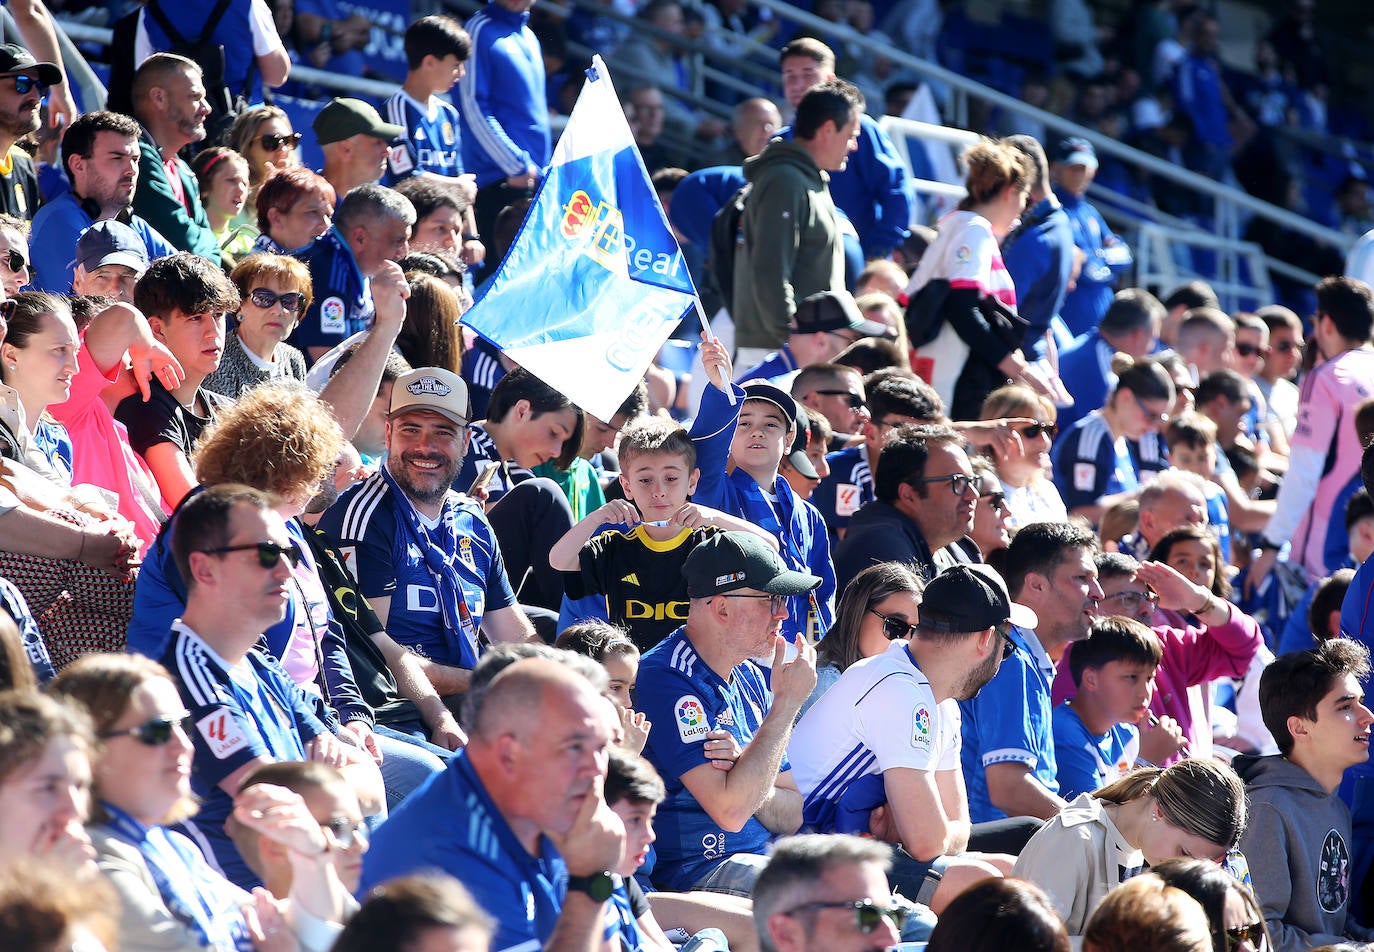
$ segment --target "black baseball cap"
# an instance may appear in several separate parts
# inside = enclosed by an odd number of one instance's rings
[[[797,408],[796,427],[793,441],[786,457],[792,467],[805,478],[817,481],[821,478],[812,461],[806,452],[810,439],[810,421],[804,409],[798,404]]]
[[[810,295],[798,304],[795,311],[793,333],[804,334],[848,329],[864,337],[880,337],[888,334],[889,328],[885,324],[865,318],[858,308],[852,295],[846,290],[826,290]]]
[[[755,379],[744,382],[741,386],[745,393],[745,400],[760,399],[771,403],[781,410],[790,425],[795,425],[797,421],[797,413],[799,408],[796,400],[786,391],[762,379]]]
[[[0,74],[8,74],[31,73],[42,84],[49,87],[60,84],[63,80],[62,70],[55,64],[48,62],[38,62],[28,50],[16,44],[0,44]]]
[[[818,587],[822,581],[819,577],[789,569],[778,554],[759,537],[751,533],[739,531],[728,531],[709,536],[694,547],[683,566],[690,598],[704,598],[746,588],[752,588],[764,593],[789,596],[805,594]]]
[[[961,633],[982,631],[1009,621],[1020,628],[1034,630],[1039,622],[1034,610],[1011,600],[1005,582],[995,570],[984,564],[962,564],[946,568],[925,586],[919,613],[919,626],[930,631],[944,633]]]

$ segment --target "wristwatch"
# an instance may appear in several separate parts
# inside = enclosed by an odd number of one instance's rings
[[[581,892],[598,902],[604,902],[612,896],[614,889],[614,885],[611,873],[607,871],[603,871],[587,876],[578,876],[570,875],[568,881],[568,892]]]

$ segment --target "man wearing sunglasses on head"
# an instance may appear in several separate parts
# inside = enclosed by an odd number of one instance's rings
[[[38,130],[41,123],[39,111],[43,99],[49,88],[63,82],[63,73],[57,65],[46,62],[40,63],[24,48],[15,44],[2,44],[0,48],[0,212],[28,221],[32,219],[40,201],[40,196],[34,163],[27,153],[15,145],[19,139]]]
[[[905,425],[896,430],[883,446],[875,477],[876,500],[862,507],[850,521],[846,535],[834,551],[837,584],[841,589],[867,566],[888,560],[918,564],[928,578],[948,566],[981,560],[975,548],[956,545],[972,531],[975,507],[981,488],[981,478],[974,473],[963,447],[963,438],[947,426],[927,424],[916,426]]]
[[[173,529],[171,550],[187,587],[186,610],[172,625],[171,641],[160,661],[173,675],[192,722],[192,788],[202,805],[194,820],[186,822],[196,840],[210,845],[214,861],[227,878],[246,889],[259,883],[228,836],[224,826],[244,779],[260,766],[280,760],[318,760],[339,768],[358,798],[364,816],[385,813],[385,793],[379,768],[366,751],[343,744],[328,730],[323,701],[296,688],[281,667],[256,648],[263,632],[284,617],[292,568],[303,556],[265,494],[242,485],[207,488],[181,507]]]
[[[971,829],[959,755],[961,722],[958,702],[973,699],[1015,649],[1007,630],[1011,624],[1034,630],[1039,621],[1030,609],[1012,602],[1002,579],[987,565],[959,565],[945,570],[927,585],[915,624],[891,616],[884,618],[883,630],[892,643],[885,652],[853,663],[802,717],[787,751],[805,799],[804,818],[807,827],[822,832],[871,834],[896,846],[892,881],[902,894],[930,906],[938,915],[953,898],[978,879],[1007,873],[1012,862],[967,853]]]

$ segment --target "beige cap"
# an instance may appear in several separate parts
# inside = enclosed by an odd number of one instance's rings
[[[394,417],[400,413],[412,410],[430,410],[440,414],[460,425],[468,424],[469,405],[467,385],[459,376],[445,369],[429,367],[415,369],[396,379],[392,391],[389,416]]]

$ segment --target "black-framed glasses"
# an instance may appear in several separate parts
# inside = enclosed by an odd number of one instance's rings
[[[289,134],[263,134],[258,138],[265,151],[272,152],[277,151],[288,144],[293,148],[298,146],[302,138],[302,134],[293,132]]]
[[[28,263],[22,254],[17,250],[11,248],[0,251],[3,256],[3,260],[11,273],[18,273],[22,271],[26,271],[28,267]]]
[[[281,304],[283,311],[290,313],[299,313],[303,306],[305,298],[302,293],[293,291],[278,294],[266,288],[258,287],[250,291],[249,298],[254,305],[265,310],[270,308],[277,303]]]
[[[122,736],[131,736],[141,744],[151,747],[164,746],[172,740],[178,727],[184,732],[188,729],[190,718],[189,711],[173,716],[161,715],[135,727],[122,730],[103,732],[99,739],[106,740]]]
[[[747,594],[727,593],[720,596],[726,598],[759,599],[767,599],[769,602],[769,609],[771,613],[775,614],[785,609],[787,605],[788,596],[771,594]]]
[[[1015,653],[1016,647],[1010,636],[1010,628],[1005,625],[1000,625],[993,628],[1002,639],[1001,656],[1001,660],[1005,662]]]
[[[1248,358],[1256,356],[1267,356],[1270,349],[1247,343],[1236,343],[1235,348],[1237,355],[1243,358]]]
[[[1242,944],[1247,942],[1257,949],[1261,948],[1265,935],[1263,922],[1256,922],[1246,925],[1226,928],[1225,930],[1227,952],[1235,952]]]
[[[850,408],[857,409],[865,405],[865,401],[862,396],[852,391],[847,390],[825,389],[817,389],[814,393],[827,396],[837,396],[846,398],[846,402]]]
[[[1305,345],[1301,342],[1286,340],[1273,345],[1276,350],[1282,353],[1289,353],[1295,351],[1301,353]]]
[[[1143,606],[1148,605],[1153,609],[1159,603],[1159,595],[1153,591],[1140,592],[1132,590],[1126,590],[1103,598],[1099,600],[1099,605],[1111,601],[1119,601],[1127,613],[1133,613],[1140,610]]]
[[[368,831],[363,821],[354,821],[346,817],[333,817],[328,821],[319,825],[322,830],[328,830],[332,835],[337,846],[342,849],[348,850],[357,842],[366,843],[368,839]]]
[[[905,640],[914,635],[918,626],[900,618],[890,615],[885,615],[873,608],[869,608],[868,611],[882,620],[882,631],[889,641]]]
[[[855,924],[859,931],[866,935],[871,934],[880,927],[884,919],[888,920],[899,935],[907,914],[907,909],[900,905],[880,906],[871,899],[843,901],[816,901],[805,903],[783,913],[790,917],[802,912],[824,909],[849,909],[853,911]]]
[[[284,546],[269,541],[201,550],[206,554],[218,555],[240,551],[255,551],[259,565],[264,569],[273,569],[284,556],[293,570],[301,561],[303,556],[297,544],[293,541]]]
[[[970,488],[976,495],[981,492],[984,477],[980,474],[955,473],[947,476],[918,478],[906,480],[910,484],[948,483],[954,495],[962,498]]]
[[[40,94],[45,94],[50,87],[36,78],[23,74],[11,76],[14,82],[16,93],[20,95],[25,95],[35,88],[39,90]]]
[[[1028,439],[1034,439],[1043,435],[1049,437],[1052,441],[1057,434],[1058,430],[1057,424],[1052,422],[1046,423],[1036,422],[1025,426],[1020,429],[1022,436]]]
[[[994,510],[1000,512],[1005,511],[1007,507],[1005,501],[1005,493],[1001,491],[994,491],[996,492],[980,493],[979,497],[980,501],[985,499],[989,501],[989,506]]]

